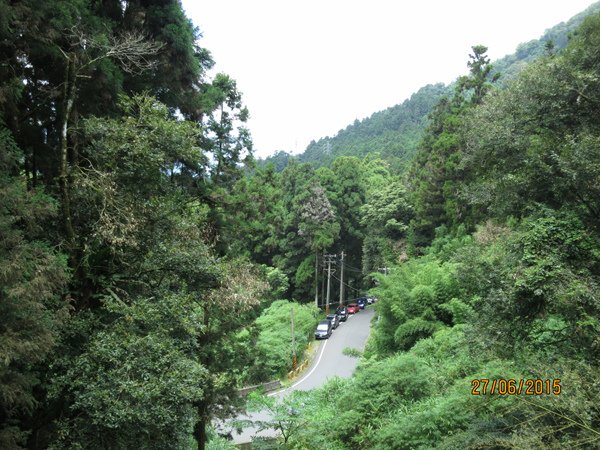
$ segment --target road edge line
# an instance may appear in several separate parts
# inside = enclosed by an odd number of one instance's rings
[[[318,366],[319,365],[323,355],[325,349],[328,342],[329,342],[329,338],[324,344],[322,348],[318,358],[317,361],[312,368],[309,373],[304,376],[298,381],[292,385],[282,390],[273,392],[266,395],[269,396],[273,396],[294,388],[307,379],[314,371]]]

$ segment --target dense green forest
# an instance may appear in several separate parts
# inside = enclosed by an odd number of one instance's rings
[[[572,37],[530,52],[532,60],[508,77],[490,64],[485,47],[477,44],[466,58],[469,72],[450,87],[426,86],[401,106],[354,125],[331,140],[330,154],[316,166],[279,153],[274,164],[255,165],[250,134],[244,125],[249,115],[235,81],[226,74],[207,75],[214,61],[177,0],[0,1],[0,448],[60,449],[105,448],[227,448],[229,444],[216,436],[210,424],[245,407],[236,389],[284,375],[291,365],[289,314],[295,314],[299,352],[308,344],[323,302],[323,254],[345,254],[345,279],[336,278],[331,295],[350,299],[369,290],[378,297],[376,322],[354,378],[330,381],[322,389],[290,395],[281,406],[260,396],[250,397],[257,407],[273,409],[291,427],[285,442],[262,442],[269,448],[473,448],[596,448],[600,442],[600,89],[600,13],[589,14],[565,25]],[[473,380],[548,380],[548,393],[541,395],[473,395]]]

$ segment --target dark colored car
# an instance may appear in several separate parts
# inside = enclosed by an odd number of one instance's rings
[[[357,299],[357,303],[360,309],[365,309],[365,308],[367,304],[367,299],[364,297]]]
[[[318,339],[327,339],[331,336],[332,330],[332,324],[330,320],[321,320],[318,325],[315,332],[315,338]]]
[[[347,313],[350,314],[354,314],[358,312],[359,312],[360,309],[357,303],[352,303],[347,306]]]
[[[339,318],[340,321],[346,321],[348,316],[347,310],[345,306],[341,306],[337,308],[335,313]]]
[[[335,314],[330,314],[326,316],[327,320],[330,320],[332,324],[332,328],[335,329],[338,327],[340,322],[339,317]]]

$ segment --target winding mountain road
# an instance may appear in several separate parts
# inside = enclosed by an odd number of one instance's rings
[[[373,307],[371,306],[350,317],[346,322],[341,322],[338,328],[334,331],[329,339],[321,341],[312,365],[308,367],[302,377],[288,388],[274,392],[268,395],[282,397],[295,390],[308,390],[322,386],[329,379],[335,377],[349,378],[358,364],[358,358],[348,356],[343,354],[343,349],[349,347],[362,351],[365,345],[370,332],[370,325],[374,312]],[[232,431],[234,443],[238,444],[250,442],[252,437],[257,433],[253,428],[244,429],[239,435],[236,431]],[[269,420],[266,411],[246,416],[239,417],[240,419],[261,420]],[[260,433],[260,436],[275,436],[274,431],[267,430]]]

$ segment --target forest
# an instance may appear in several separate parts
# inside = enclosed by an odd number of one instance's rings
[[[374,116],[383,126],[363,121],[348,127],[317,165],[280,153],[265,163],[255,162],[246,105],[234,79],[223,73],[208,75],[215,62],[177,0],[49,0],[0,1],[0,448],[5,449],[226,449],[235,447],[213,429],[214,420],[233,417],[243,408],[268,408],[286,427],[285,438],[258,442],[252,448],[327,449],[527,449],[598,448],[600,437],[600,21],[597,4],[540,45],[524,45],[518,71],[490,63],[485,45],[475,45],[465,59],[469,72],[449,86],[426,86],[398,108]],[[378,298],[372,332],[353,378],[329,380],[322,388],[290,395],[281,406],[261,395],[238,396],[241,387],[283,377],[292,366],[288,316],[295,314],[298,349],[306,348],[322,312],[323,255],[344,253],[348,269],[342,283],[335,282],[330,295],[350,299],[368,292]],[[507,380],[505,394],[487,392],[477,380]],[[540,392],[516,392],[520,380],[542,380]]]

